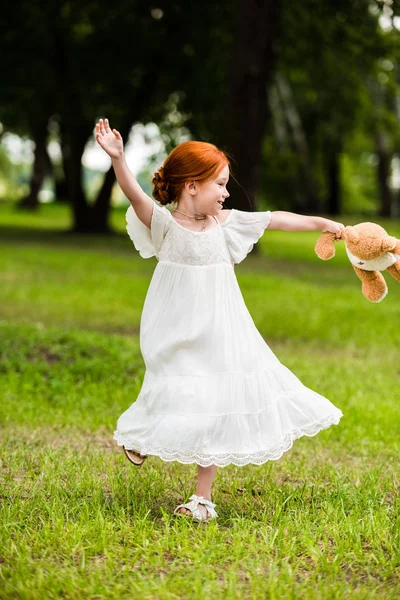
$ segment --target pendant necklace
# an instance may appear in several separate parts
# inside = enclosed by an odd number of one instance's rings
[[[207,215],[205,215],[201,217],[188,215],[185,213],[179,210],[175,210],[175,212],[181,213],[190,218],[194,218],[196,220],[205,220],[207,217]],[[206,224],[204,223],[201,231],[205,231],[206,229]]]

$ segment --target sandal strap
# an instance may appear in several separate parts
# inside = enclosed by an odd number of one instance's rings
[[[215,509],[216,504],[212,503],[211,501],[204,499],[204,497],[193,494],[190,498],[192,500],[197,503],[196,504],[196,505],[201,504],[206,506],[207,511],[211,516],[211,518],[214,518],[219,517],[214,509]]]
[[[193,518],[200,521],[204,521],[209,520],[212,518],[216,518],[219,516],[214,509],[215,504],[208,500],[205,500],[204,497],[194,494],[189,498],[191,501],[185,504],[181,504],[177,506],[174,512],[178,513],[179,508],[185,507],[192,512]],[[206,519],[204,519],[198,507],[199,504],[205,505],[208,515]]]
[[[195,500],[199,503],[207,506],[211,508],[215,508],[216,504],[215,504],[208,500],[204,499],[205,498],[201,496],[197,496],[194,494],[189,498]]]
[[[178,514],[179,509],[183,507],[191,511],[193,518],[197,520],[202,521],[203,519],[199,509],[198,508],[198,503],[196,503],[193,499],[192,501],[187,503],[178,505],[175,510],[174,513]]]

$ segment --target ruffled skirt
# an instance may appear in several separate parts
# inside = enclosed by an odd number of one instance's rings
[[[117,443],[146,455],[155,455],[166,461],[218,466],[256,464],[278,459],[292,447],[294,440],[304,435],[312,436],[338,422],[343,415],[329,400],[302,384],[296,376],[278,360],[258,331],[245,304],[232,266],[225,263],[197,267],[159,261],[153,276],[142,311],[140,344],[147,371],[137,400],[119,417],[114,437]]]

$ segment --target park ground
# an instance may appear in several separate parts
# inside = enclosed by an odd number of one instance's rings
[[[239,284],[256,326],[278,358],[308,386],[330,399],[345,414],[339,423],[313,437],[302,437],[277,461],[243,467],[230,466],[218,469],[212,494],[220,518],[205,525],[172,516],[173,509],[194,492],[196,467],[150,457],[139,469],[130,465],[112,438],[118,416],[136,399],[145,370],[139,347],[140,313],[156,259],[141,259],[124,231],[124,211],[114,211],[113,220],[118,236],[68,235],[68,213],[63,206],[43,206],[39,215],[17,213],[7,204],[0,207],[0,499],[0,599],[131,599],[152,600],[255,599],[397,599],[400,595],[399,446],[400,422],[400,342],[399,325],[400,285],[386,274],[389,292],[383,303],[367,303],[341,244],[334,259],[323,263],[313,252],[318,233],[266,232],[259,245],[260,252],[236,267]],[[400,237],[400,221],[378,221],[393,235]],[[349,225],[364,219],[340,217]]]

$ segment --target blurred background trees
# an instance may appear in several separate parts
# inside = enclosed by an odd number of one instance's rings
[[[38,209],[44,188],[51,182],[54,200],[70,203],[74,230],[84,232],[109,232],[110,201],[115,181],[113,170],[91,174],[81,159],[94,143],[94,123],[106,115],[127,141],[134,124],[153,124],[160,142],[159,149],[142,169],[148,186],[152,167],[183,139],[196,139],[215,142],[234,158],[228,206],[244,210],[270,208],[306,213],[378,215],[388,217],[400,216],[400,87],[399,52],[400,11],[398,1],[351,0],[288,2],[241,0],[202,2],[161,1],[156,4],[136,0],[94,1],[61,0],[53,4],[30,0],[4,6],[1,28],[2,86],[0,97],[1,144],[0,149],[0,195],[4,201],[13,201],[22,209]],[[33,161],[23,168],[11,162],[7,151],[10,134],[32,141]]]

